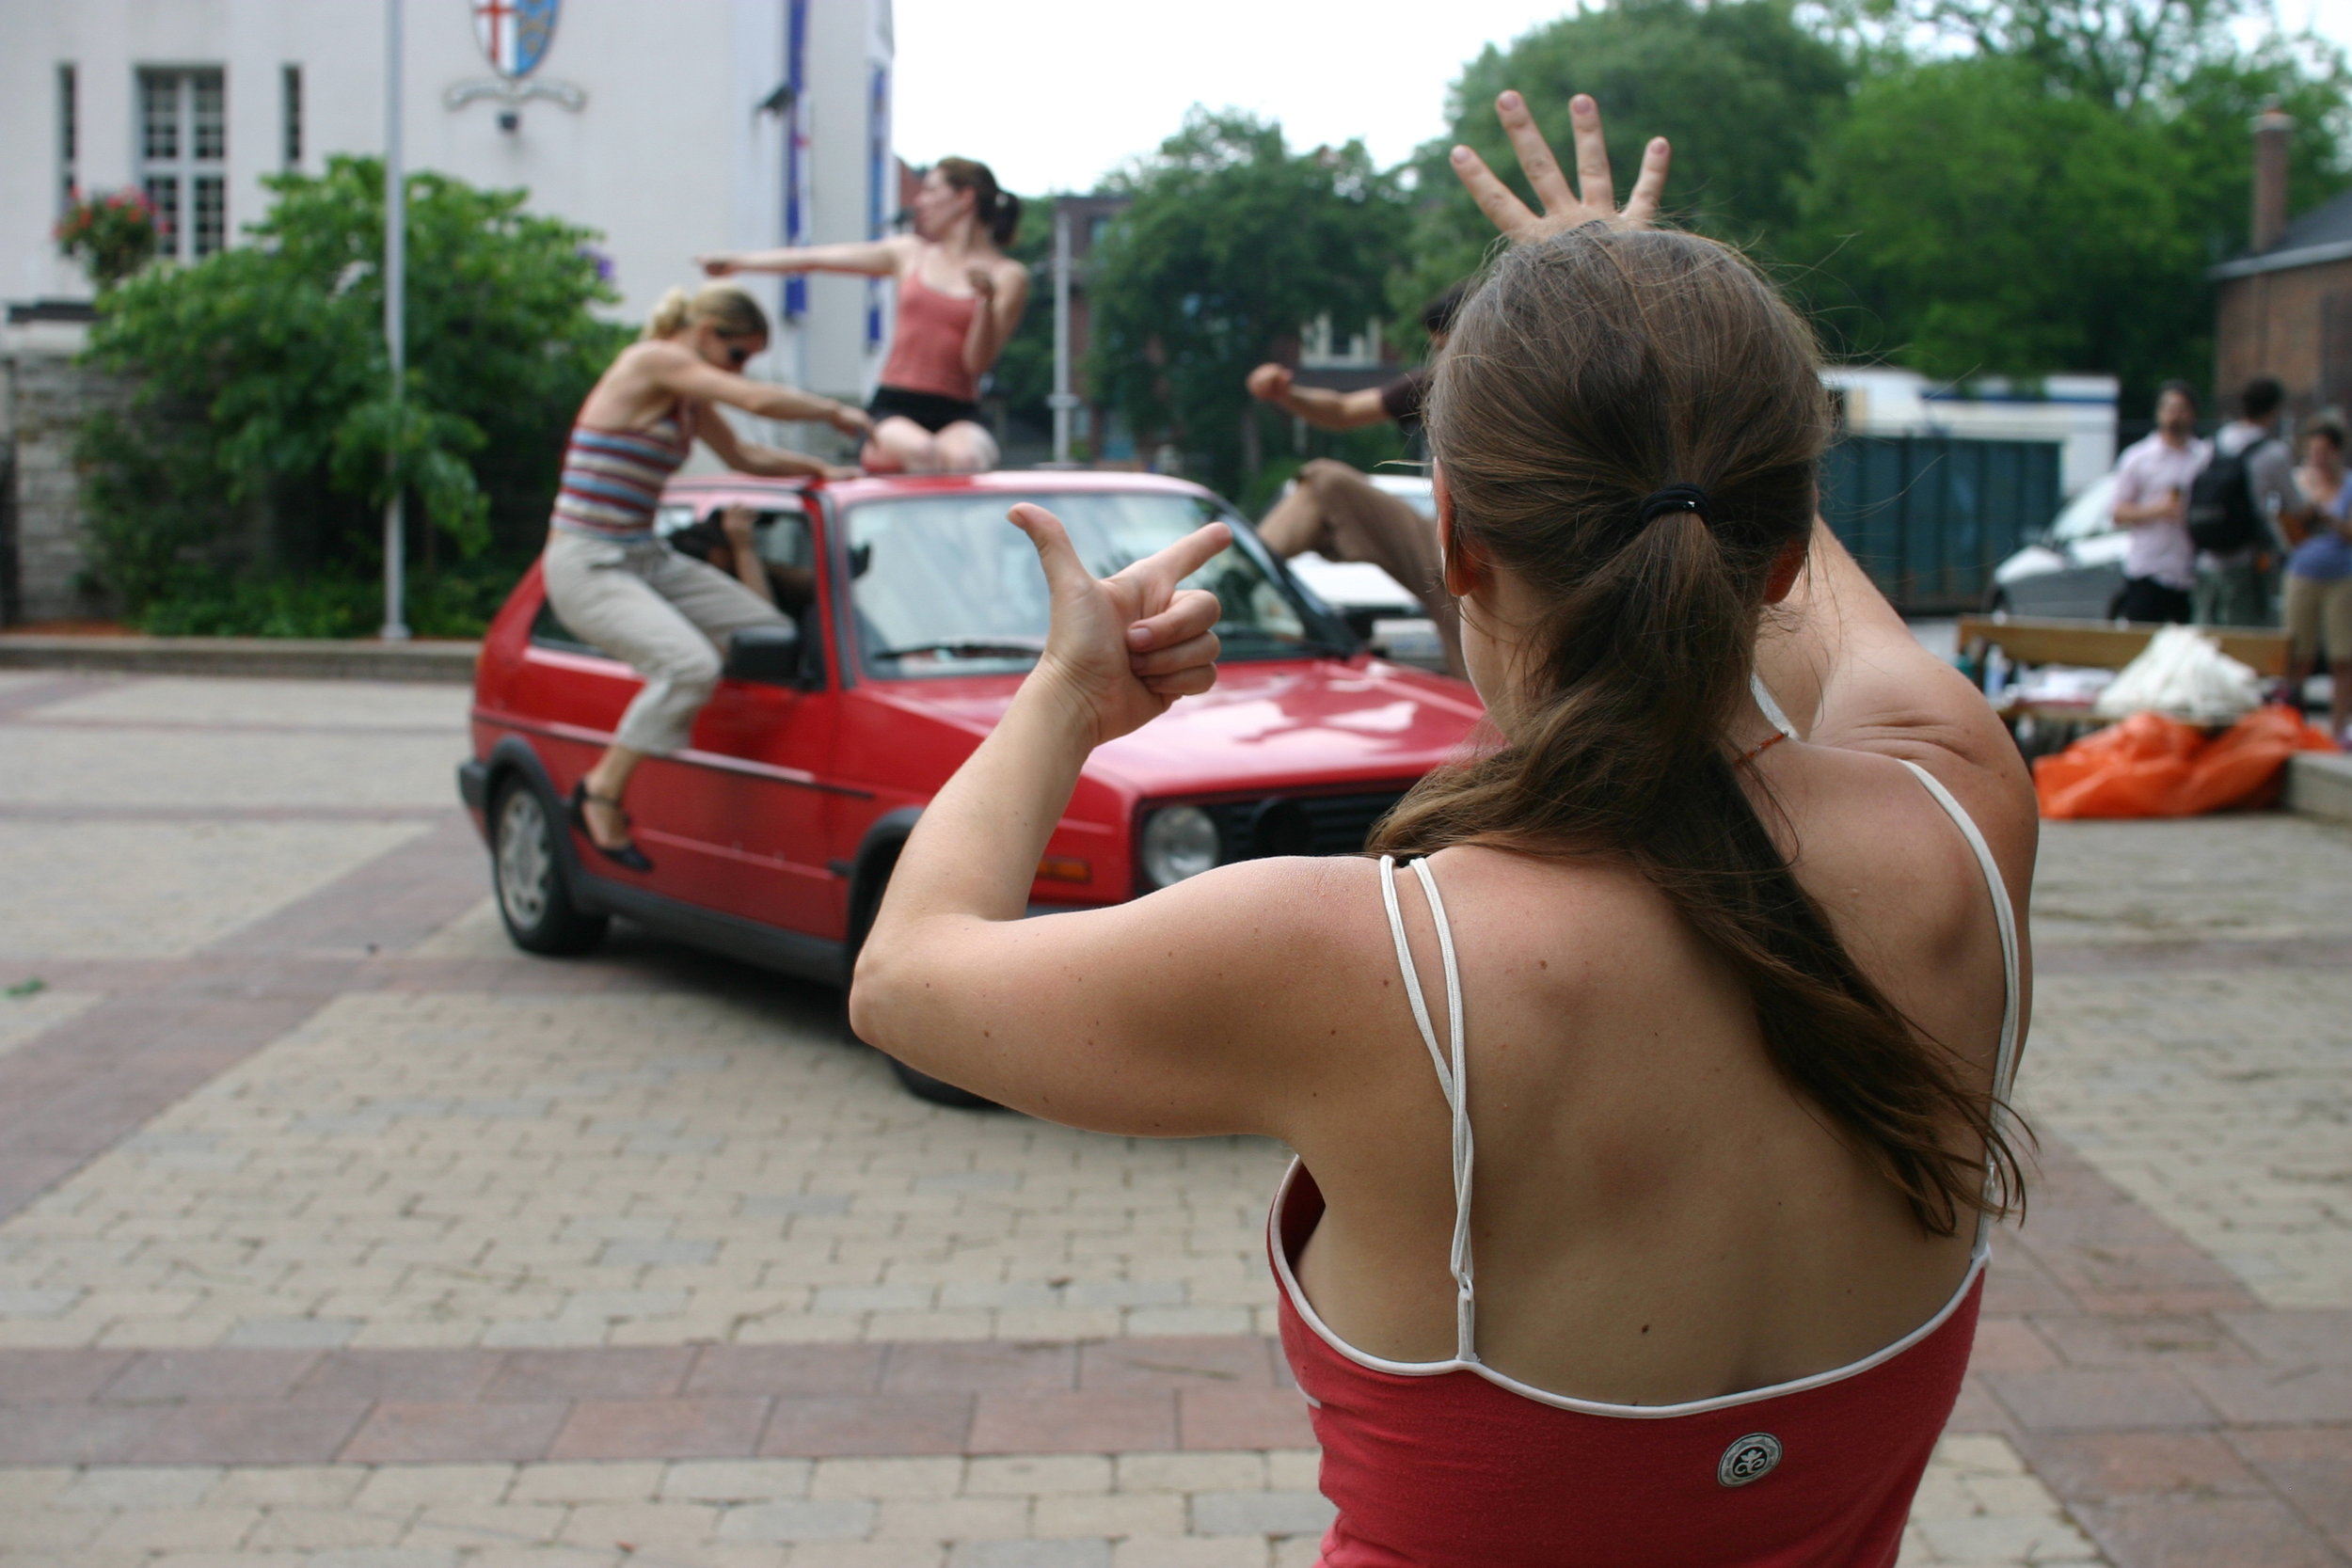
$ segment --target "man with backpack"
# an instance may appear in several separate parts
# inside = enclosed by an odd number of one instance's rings
[[[2212,460],[2190,485],[2185,522],[2197,551],[2194,619],[2200,625],[2265,626],[2277,625],[2274,590],[2277,566],[2283,547],[2277,533],[2282,520],[2298,521],[2309,509],[2295,480],[2293,452],[2274,429],[2285,392],[2277,378],[2265,375],[2251,379],[2239,393],[2239,415],[2217,431]]]
[[[2124,583],[2108,609],[2111,616],[2134,622],[2185,623],[2192,619],[2195,550],[2185,525],[2189,489],[2211,457],[2211,447],[2194,435],[2198,404],[2188,384],[2175,379],[2160,387],[2155,407],[2156,431],[2126,450],[2118,462],[2112,516],[2118,528],[2129,531]]]

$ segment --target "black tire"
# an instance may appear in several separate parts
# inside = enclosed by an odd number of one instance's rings
[[[578,956],[594,950],[607,934],[609,916],[580,910],[564,881],[556,834],[569,831],[558,809],[524,778],[511,775],[495,790],[490,816],[492,870],[500,915],[511,941],[521,950],[544,956]]]
[[[910,1067],[857,1036],[849,1021],[844,994],[843,1028],[852,1039],[883,1056],[903,1086],[913,1096],[931,1103],[958,1109],[1000,1110],[998,1103]],[[894,848],[887,863],[882,864],[878,878],[860,897],[854,918],[855,938],[850,958],[853,970],[857,949],[862,948],[897,855]]]

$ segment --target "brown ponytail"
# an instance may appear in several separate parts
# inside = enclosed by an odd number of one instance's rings
[[[1744,703],[1772,563],[1813,527],[1817,466],[1832,427],[1810,330],[1737,253],[1692,234],[1591,227],[1506,252],[1455,317],[1426,404],[1431,450],[1443,466],[1460,540],[1523,579],[1545,612],[1531,640],[1537,663],[1505,747],[1430,775],[1375,832],[1375,852],[1422,855],[1453,844],[1483,842],[1542,854],[1608,856],[1636,866],[1725,958],[1751,990],[1766,1047],[1778,1070],[1869,1153],[1930,1232],[1951,1235],[1963,1212],[2003,1212],[2023,1195],[2018,1163],[1984,1099],[1964,1086],[1948,1051],[1922,1036],[1859,969],[1794,876],[1740,784],[1724,737]],[[1708,509],[1642,515],[1645,497],[1678,482],[1703,487]],[[1976,1157],[1951,1147],[1962,1127],[1982,1141],[1998,1177],[1989,1196]]]
[[[935,166],[944,181],[953,188],[975,195],[975,218],[999,247],[1009,244],[1017,232],[1022,204],[1019,198],[1002,190],[988,165],[961,157],[942,158]]]

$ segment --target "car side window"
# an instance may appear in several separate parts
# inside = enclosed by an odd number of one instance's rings
[[[762,513],[756,520],[755,535],[760,559],[770,566],[803,570],[813,566],[814,554],[808,520],[805,513],[796,510]]]

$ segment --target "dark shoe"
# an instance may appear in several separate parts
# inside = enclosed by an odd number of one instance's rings
[[[632,841],[614,849],[597,843],[587,820],[586,806],[591,800],[620,810],[620,801],[604,797],[589,795],[584,777],[577,783],[569,802],[569,813],[572,825],[581,837],[603,857],[628,869],[641,873],[652,871],[653,863]],[[629,821],[624,811],[621,816],[625,826]]]

